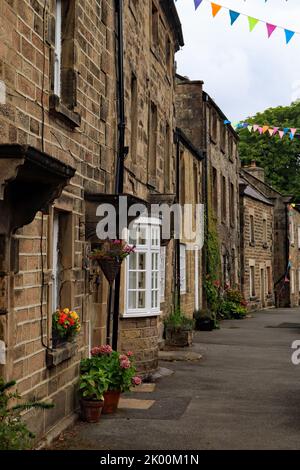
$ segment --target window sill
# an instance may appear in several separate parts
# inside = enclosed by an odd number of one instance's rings
[[[150,313],[149,312],[141,313],[123,313],[123,316],[122,314],[121,319],[139,318],[152,317],[156,317],[161,315],[163,313],[160,311],[156,312]]]
[[[46,360],[47,368],[52,368],[58,365],[76,355],[76,354],[78,350],[78,346],[77,344],[72,342],[73,343],[68,343],[56,349],[46,351]]]
[[[61,119],[73,127],[80,127],[81,123],[81,116],[77,113],[71,110],[61,102],[60,98],[56,95],[52,94],[50,97],[49,105],[50,113],[55,116]]]

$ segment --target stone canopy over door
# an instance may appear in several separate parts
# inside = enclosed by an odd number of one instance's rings
[[[9,370],[10,356],[10,349],[13,345],[13,334],[14,330],[13,317],[13,285],[14,275],[18,270],[18,242],[13,236],[16,230],[32,222],[38,211],[47,212],[49,206],[61,194],[63,189],[76,172],[73,168],[32,147],[14,144],[12,145],[0,145],[0,340],[4,342],[7,353],[7,359],[1,361],[7,363]],[[5,376],[7,375],[7,367],[0,373]]]

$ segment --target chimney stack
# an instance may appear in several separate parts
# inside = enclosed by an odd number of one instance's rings
[[[250,165],[245,165],[243,168],[249,173],[258,179],[263,182],[265,182],[265,172],[263,168],[262,167],[258,167],[255,160],[252,160]]]

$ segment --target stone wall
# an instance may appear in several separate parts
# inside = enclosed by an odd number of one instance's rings
[[[242,291],[246,301],[247,301],[249,310],[257,310],[263,308],[274,306],[274,289],[273,256],[273,240],[274,218],[272,202],[268,204],[247,196],[241,194],[241,232],[242,236],[241,249],[241,269],[242,273],[241,280]],[[250,292],[250,272],[251,266],[254,270],[255,275],[254,292]],[[253,217],[254,225],[254,242],[251,238],[250,217]],[[266,240],[263,231],[264,230],[262,220],[266,219]],[[263,278],[261,277],[263,270]]]
[[[129,153],[125,163],[125,191],[148,202],[150,194],[161,195],[165,193],[175,194],[175,150],[173,134],[175,129],[175,115],[174,111],[175,101],[175,70],[174,55],[180,40],[174,28],[174,22],[179,22],[178,17],[172,14],[169,5],[166,12],[162,5],[169,2],[155,1],[139,2],[128,0],[124,1],[124,41],[125,47],[124,62],[126,126],[125,131],[126,144],[129,148]],[[161,304],[161,315],[156,317],[136,318],[122,318],[120,322],[120,344],[123,351],[130,349],[136,352],[139,369],[149,372],[157,368],[158,354],[158,341],[162,338],[163,327],[162,318],[171,311],[174,298],[174,244],[171,240],[167,245],[166,259],[165,297]],[[124,291],[121,293],[121,317],[124,312]],[[156,16],[152,23],[152,10],[156,10]],[[155,35],[152,27],[156,28]]]
[[[27,416],[31,428],[35,427],[39,437],[74,411],[74,388],[78,378],[80,358],[88,354],[90,319],[87,297],[90,291],[88,265],[86,259],[84,191],[102,192],[110,191],[112,187],[115,161],[116,139],[115,98],[114,41],[114,2],[109,0],[80,0],[71,3],[69,13],[76,22],[73,39],[68,44],[66,52],[72,60],[72,84],[74,93],[66,98],[68,107],[53,96],[53,66],[55,2],[51,0],[45,11],[43,0],[2,0],[0,4],[0,26],[2,37],[0,52],[0,79],[6,86],[6,103],[0,105],[0,133],[1,143],[15,143],[29,145],[54,157],[76,169],[76,174],[47,216],[39,213],[32,223],[17,231],[15,238],[19,245],[19,252],[15,252],[17,268],[10,278],[8,326],[4,328],[7,351],[7,363],[1,369],[6,379],[16,379],[18,388],[24,397],[54,400],[56,407],[52,410],[30,412]],[[75,349],[70,354],[69,358],[49,369],[46,362],[51,350],[46,355],[46,346],[51,348],[51,327],[53,287],[52,274],[53,213],[54,208],[69,221],[66,227],[64,252],[67,258],[63,272],[61,302],[63,307],[70,306],[79,313],[82,324],[82,330]],[[42,303],[41,298],[42,259],[44,282]],[[6,317],[1,317],[2,324],[6,325]],[[60,362],[58,355],[52,360]]]

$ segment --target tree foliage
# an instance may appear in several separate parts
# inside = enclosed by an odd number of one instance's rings
[[[296,201],[300,203],[300,138],[296,136],[292,141],[287,134],[281,141],[279,135],[271,137],[268,132],[262,135],[257,132],[249,133],[248,129],[243,129],[239,131],[240,139],[239,150],[241,160],[243,164],[249,164],[252,160],[256,160],[257,164],[265,169],[266,181],[283,194],[288,195],[293,195]],[[268,125],[272,127],[288,128],[293,127],[300,129],[300,102],[294,102],[290,106],[270,108],[252,117],[244,120],[250,124]]]

